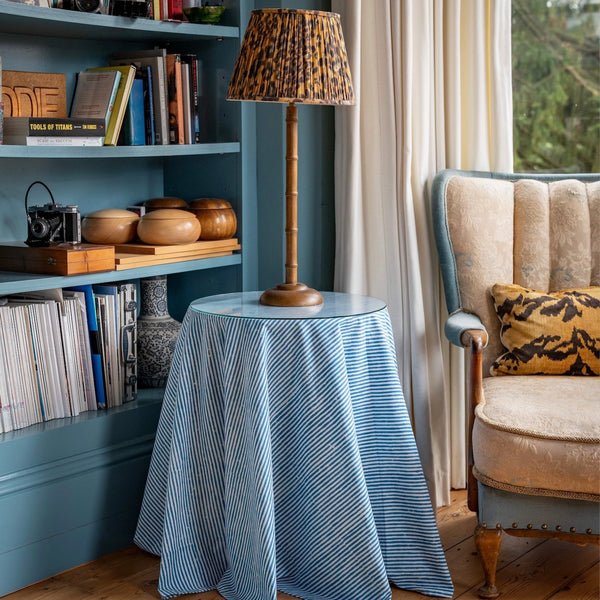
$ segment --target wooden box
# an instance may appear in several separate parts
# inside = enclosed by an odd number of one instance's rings
[[[57,275],[76,275],[115,270],[115,255],[114,246],[87,244],[63,244],[46,247],[30,247],[21,242],[0,243],[0,270]]]

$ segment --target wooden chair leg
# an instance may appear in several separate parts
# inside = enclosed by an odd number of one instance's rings
[[[479,597],[489,599],[497,598],[500,595],[495,585],[496,579],[496,571],[501,542],[502,531],[500,528],[488,529],[479,525],[475,529],[474,539],[476,548],[483,568],[485,579],[485,585],[478,590]]]

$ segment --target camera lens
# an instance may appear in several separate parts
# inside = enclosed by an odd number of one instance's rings
[[[100,5],[100,0],[75,0],[74,4],[79,11],[84,12],[98,12]]]
[[[31,223],[30,227],[30,231],[32,236],[38,239],[42,239],[46,237],[50,230],[50,225],[46,219],[40,218],[35,218]]]

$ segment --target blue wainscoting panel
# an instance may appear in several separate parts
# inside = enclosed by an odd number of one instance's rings
[[[0,596],[131,544],[141,501],[161,404],[162,390],[142,391],[140,400],[118,409],[83,414],[79,417],[52,421],[2,435],[2,460],[0,464]]]

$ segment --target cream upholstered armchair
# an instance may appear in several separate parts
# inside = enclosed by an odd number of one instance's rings
[[[455,171],[446,170],[436,174],[431,191],[432,216],[449,316],[444,330],[450,342],[470,349],[470,391],[468,508],[478,513],[475,541],[485,575],[485,585],[478,591],[482,598],[495,598],[499,593],[496,587],[496,567],[503,531],[511,535],[559,538],[581,544],[599,542],[600,456],[600,221],[600,175],[552,175],[544,176]]]

